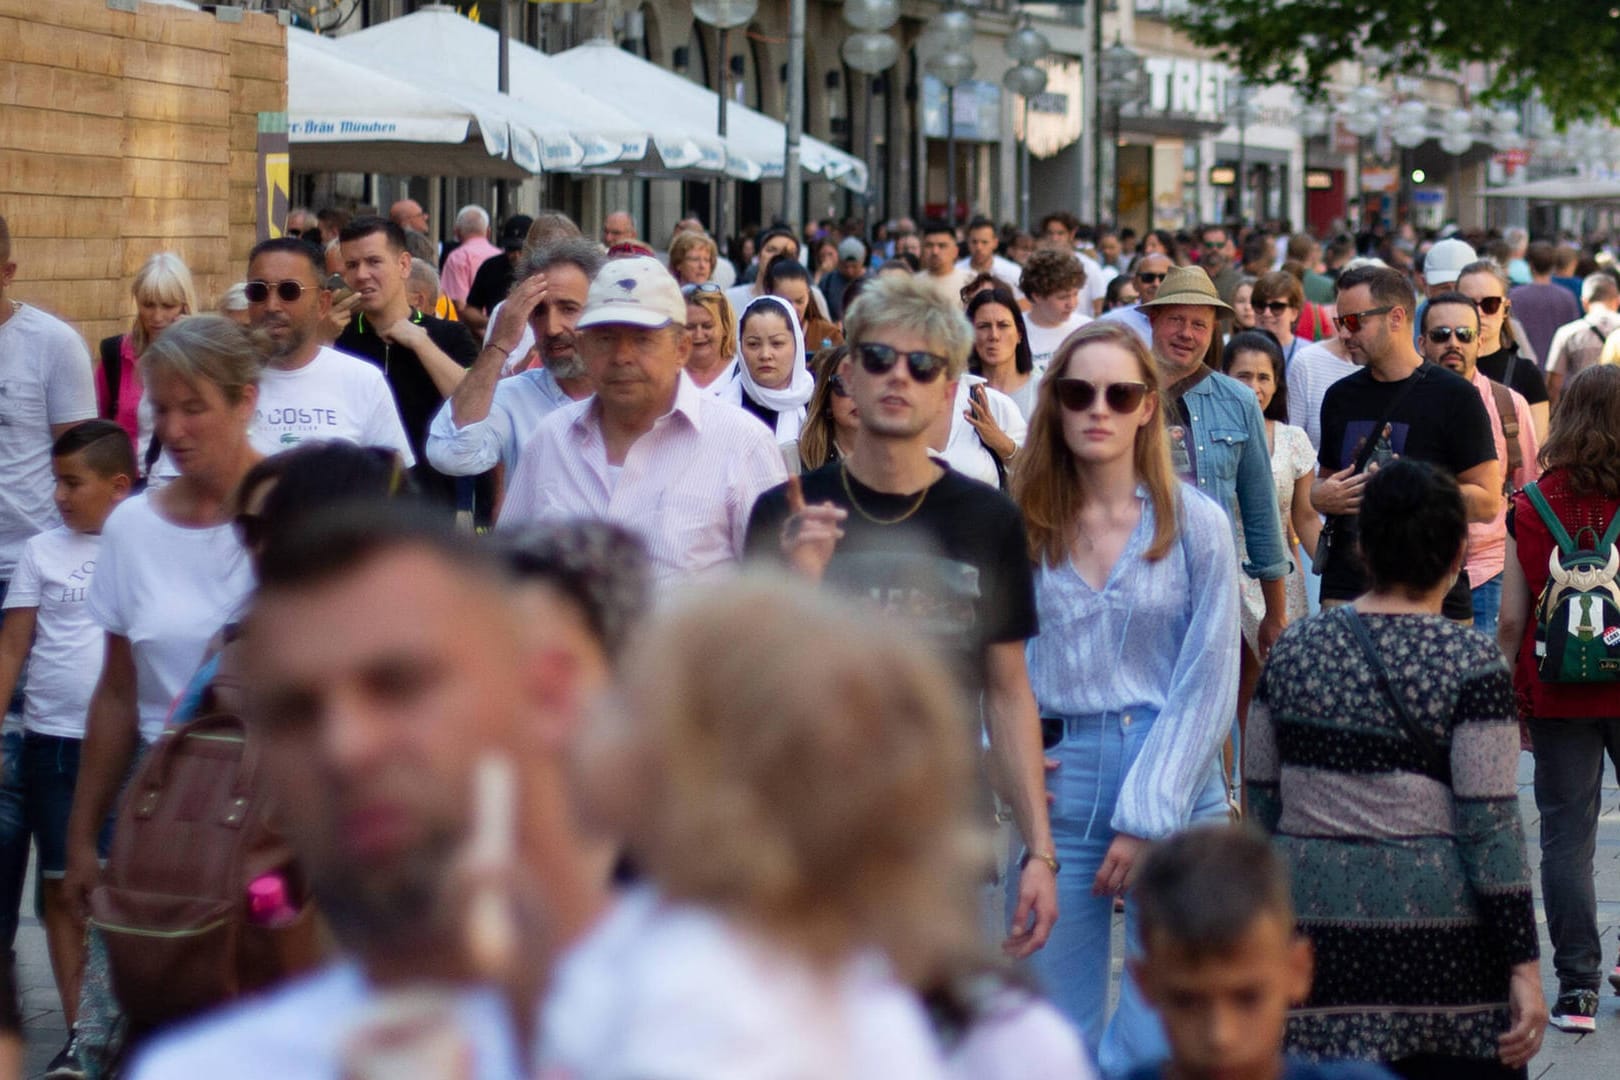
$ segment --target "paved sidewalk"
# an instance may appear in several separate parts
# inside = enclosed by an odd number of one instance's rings
[[[19,980],[27,1040],[27,1077],[38,1077],[65,1041],[66,1032],[47,957],[43,932],[32,912],[33,884],[30,876],[17,947]],[[1549,1029],[1543,1050],[1530,1069],[1531,1080],[1595,1080],[1620,1076],[1620,999],[1605,986],[1595,1034],[1577,1036]],[[1606,965],[1615,962],[1620,924],[1620,790],[1611,774],[1606,778],[1596,860],[1596,882]],[[1521,807],[1532,866],[1538,864],[1538,820],[1531,789],[1531,758],[1523,755],[1519,772]],[[1557,990],[1550,963],[1550,948],[1543,929],[1544,974],[1549,1003]],[[1538,921],[1545,923],[1539,907],[1539,883],[1537,879]]]

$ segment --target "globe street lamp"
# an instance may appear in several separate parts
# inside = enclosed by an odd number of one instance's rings
[[[727,132],[727,103],[729,96],[730,60],[728,50],[728,32],[733,28],[744,25],[752,20],[757,10],[757,0],[693,0],[692,7],[694,16],[699,22],[717,28],[719,81],[717,133],[723,145]],[[724,174],[716,179],[715,212],[715,235],[720,245],[725,246],[728,238],[727,211],[728,178]]]
[[[969,53],[974,33],[972,16],[963,10],[947,9],[936,15],[926,27],[919,41],[919,52],[923,54],[925,71],[946,87],[947,177],[947,219],[954,227],[956,220],[956,151],[954,115],[955,87],[973,77],[977,65]]]
[[[1047,55],[1050,47],[1047,39],[1030,25],[1028,16],[1024,14],[1018,27],[1007,37],[1004,47],[1008,56],[1017,63],[1003,75],[1003,86],[1022,100],[1022,137],[1020,150],[1019,217],[1021,231],[1029,232],[1030,169],[1029,128],[1030,98],[1044,91],[1047,80],[1046,72],[1035,65]]]
[[[1099,68],[1098,102],[1112,110],[1114,154],[1117,163],[1117,147],[1119,139],[1121,110],[1127,104],[1137,101],[1141,95],[1142,60],[1140,56],[1124,44],[1116,33],[1116,41],[1103,52]],[[1094,180],[1098,191],[1102,189],[1102,172],[1101,125],[1100,120],[1096,126],[1098,143],[1095,165],[1096,173]],[[1114,226],[1118,226],[1118,178],[1116,165],[1114,172],[1114,194],[1111,207]]]
[[[1246,130],[1255,113],[1254,99],[1256,94],[1255,87],[1239,76],[1234,76],[1227,81],[1225,89],[1226,104],[1229,117],[1237,124],[1239,135],[1239,158],[1237,174],[1237,211],[1239,228],[1245,226],[1248,220],[1247,205],[1248,192]]]
[[[898,20],[900,13],[898,0],[845,0],[842,10],[843,20],[859,32],[847,37],[839,52],[845,64],[865,77],[863,144],[862,159],[867,163],[868,177],[862,200],[868,241],[872,233],[872,210],[876,173],[872,166],[874,150],[873,118],[874,83],[876,75],[892,67],[899,57],[898,43],[886,31]]]

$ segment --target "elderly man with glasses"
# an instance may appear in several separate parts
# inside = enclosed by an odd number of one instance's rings
[[[1135,305],[1113,309],[1102,314],[1099,319],[1121,321],[1131,328],[1151,350],[1153,338],[1152,328],[1144,305],[1150,304],[1157,296],[1162,284],[1172,267],[1171,258],[1161,253],[1154,253],[1140,256],[1132,276],[1139,299]]]

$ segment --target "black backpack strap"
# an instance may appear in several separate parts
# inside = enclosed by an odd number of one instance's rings
[[[1430,774],[1448,784],[1452,781],[1449,757],[1436,743],[1431,734],[1421,726],[1392,685],[1387,668],[1379,655],[1361,618],[1352,605],[1347,604],[1338,610],[1344,613],[1342,617],[1350,629],[1374,674],[1381,693],[1396,715],[1407,736],[1417,747]]]
[[[120,396],[122,369],[122,351],[123,335],[116,335],[101,340],[99,349],[106,406],[104,419],[115,419],[118,411]]]

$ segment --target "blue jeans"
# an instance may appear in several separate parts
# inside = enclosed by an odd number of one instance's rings
[[[1473,628],[1494,639],[1496,635],[1502,588],[1502,574],[1499,574],[1471,590],[1473,617]]]
[[[24,733],[19,724],[9,724],[0,737],[0,756],[4,757],[0,771],[0,954],[13,951],[18,927],[29,852],[29,836],[26,801],[26,774],[24,766]]]
[[[1046,755],[1061,763],[1048,782],[1055,797],[1051,818],[1056,854],[1063,867],[1057,878],[1059,919],[1046,946],[1027,961],[1055,1006],[1079,1028],[1089,1052],[1105,1077],[1116,1077],[1166,1059],[1170,1054],[1161,1026],[1129,977],[1123,979],[1118,1008],[1105,1027],[1111,968],[1112,897],[1091,895],[1091,884],[1116,833],[1110,824],[1118,794],[1158,715],[1142,707],[1125,712],[1066,718],[1064,739]],[[1226,814],[1225,791],[1218,755],[1193,805],[1191,820],[1223,820]],[[1134,904],[1126,903],[1127,952],[1134,956],[1141,951]],[[1016,905],[1017,873],[1009,874],[1008,919]]]

